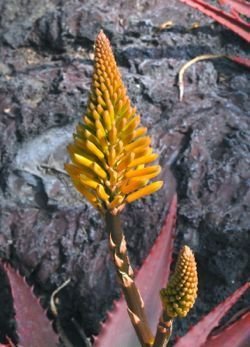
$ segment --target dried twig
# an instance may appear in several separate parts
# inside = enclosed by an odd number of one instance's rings
[[[184,90],[184,81],[183,83],[184,75],[185,71],[192,65],[197,62],[210,59],[214,59],[226,57],[225,55],[220,55],[222,54],[217,55],[211,54],[204,54],[206,55],[201,55],[196,57],[192,59],[182,66],[178,74],[178,80],[179,94],[179,98],[181,102],[183,100]]]
[[[64,170],[60,168],[55,167],[47,164],[41,164],[39,167],[46,170],[46,171],[61,174],[67,176],[68,176],[68,173]]]
[[[50,299],[50,308],[53,315],[55,316],[56,320],[56,322],[55,320],[57,330],[65,346],[66,347],[74,347],[66,335],[59,321],[58,317],[58,313],[56,301],[56,297],[60,291],[70,283],[71,279],[67,279],[66,281],[53,292]]]
[[[56,317],[58,316],[58,312],[55,301],[56,299],[57,294],[65,287],[70,283],[71,279],[70,278],[68,279],[52,293],[50,300],[50,308],[54,316]]]

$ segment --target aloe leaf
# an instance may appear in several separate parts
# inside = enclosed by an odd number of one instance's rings
[[[205,346],[207,347],[206,341],[207,341],[209,335],[214,328],[217,327],[220,321],[223,317],[229,310],[239,299],[245,292],[249,287],[249,283],[247,283],[238,289],[224,301],[217,306],[201,320],[197,324],[191,328],[187,334],[179,339],[175,344],[174,347],[188,347],[193,346],[198,347]],[[218,345],[209,344],[209,347],[213,346],[213,347]],[[230,346],[238,347],[232,343],[231,343]],[[226,346],[223,344],[219,345],[220,346]]]
[[[217,335],[211,336],[206,343],[204,347],[233,347],[231,346],[238,347],[245,347],[250,346],[250,312],[248,312],[245,314],[238,320],[227,327],[220,333]]]
[[[234,0],[236,1],[231,1],[231,5],[233,4],[235,8],[235,11],[234,13],[228,13],[222,10],[218,7],[211,5],[207,1],[203,0],[182,0],[180,1],[198,10],[224,26],[231,30],[244,39],[248,42],[250,42],[249,31],[249,26],[248,22],[242,19],[239,14],[235,16],[235,13],[238,13],[240,6],[241,8],[240,13],[244,12],[247,8],[242,10],[243,6],[241,6],[239,4],[243,5],[244,1]],[[238,4],[238,6],[235,7],[235,4]],[[248,11],[249,14],[249,8]]]
[[[9,344],[1,344],[0,342],[0,347],[15,347],[15,345],[8,336],[7,338],[6,336],[6,339],[8,343]]]
[[[173,231],[175,226],[177,202],[176,194],[173,198],[162,230],[150,252],[136,276],[136,283],[144,300],[145,308],[151,329],[155,331],[162,308],[159,293],[160,289],[166,285],[169,276],[170,268],[170,264],[172,259],[173,243]],[[95,339],[94,347],[108,347],[112,346],[119,347],[140,347],[140,344],[129,320],[124,299],[123,298],[116,302],[115,302],[113,311],[109,313],[106,322],[102,325],[100,333]]]
[[[237,63],[244,66],[248,68],[250,68],[250,59],[244,57],[236,56],[228,56],[228,58],[236,63]]]
[[[22,347],[56,347],[58,342],[58,338],[52,327],[51,323],[47,317],[45,312],[37,299],[23,277],[19,274],[9,265],[4,265],[4,268],[7,274],[10,284],[16,314],[17,332],[19,338],[19,342]]]

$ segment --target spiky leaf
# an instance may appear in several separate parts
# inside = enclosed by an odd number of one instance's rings
[[[207,342],[206,342],[204,347],[233,347],[231,346],[238,347],[246,347],[250,346],[250,312],[248,312],[235,322],[226,327],[223,331],[216,335],[209,337]]]
[[[204,345],[209,335],[214,328],[217,327],[220,321],[223,317],[229,310],[239,299],[245,292],[249,287],[249,283],[246,283],[241,287],[237,290],[223,302],[217,306],[208,314],[193,327],[191,329],[186,335],[180,338],[174,346],[177,347],[189,347],[195,345],[196,347],[200,347]],[[232,346],[236,347],[233,344]]]
[[[11,340],[11,339],[7,337],[6,339],[8,342],[7,346],[6,344],[0,344],[0,347],[15,347],[15,345]]]
[[[52,326],[38,300],[34,295],[33,292],[26,282],[24,278],[19,274],[9,265],[3,265],[10,283],[14,306],[16,312],[17,332],[20,345],[24,347],[56,347],[58,342],[58,338],[56,334],[53,330]]]
[[[248,42],[250,42],[249,25],[248,20],[243,20],[240,14],[247,13],[249,17],[249,5],[246,1],[232,0],[227,0],[228,4],[230,2],[232,7],[235,7],[233,13],[228,13],[215,6],[211,5],[207,1],[203,0],[179,0],[182,2],[200,11],[214,20],[223,25],[234,32],[240,36]],[[244,5],[244,9],[242,9]]]

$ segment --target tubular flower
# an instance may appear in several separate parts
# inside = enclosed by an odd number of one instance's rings
[[[179,317],[185,317],[194,304],[197,296],[197,291],[198,281],[196,265],[195,259],[193,254],[191,250],[188,246],[184,246],[181,250],[178,257],[176,268],[174,273],[170,279],[166,289],[162,289],[160,293],[164,309],[166,313],[170,318]]]
[[[155,177],[159,174],[161,169],[159,165],[150,165],[159,156],[154,153],[150,146],[151,140],[147,133],[147,128],[140,126],[140,117],[131,105],[114,58],[110,44],[102,30],[97,37],[95,46],[94,69],[91,88],[86,113],[83,118],[83,122],[78,124],[74,137],[74,142],[67,147],[73,163],[65,164],[65,168],[70,176],[72,181],[75,186],[93,206],[104,212],[108,210],[114,214],[118,213],[127,202],[131,202],[159,190],[164,182],[160,181],[149,183],[150,179]]]

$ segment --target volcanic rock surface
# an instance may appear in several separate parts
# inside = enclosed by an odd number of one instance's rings
[[[92,72],[94,40],[101,27],[110,39],[130,97],[142,116],[142,123],[147,126],[162,165],[165,185],[161,192],[128,206],[123,214],[124,228],[133,264],[139,266],[149,251],[159,231],[173,193],[177,190],[179,203],[177,224],[176,253],[182,244],[187,244],[195,251],[199,272],[199,296],[195,307],[186,319],[176,322],[177,335],[183,334],[187,328],[248,279],[250,267],[249,256],[250,156],[249,109],[250,82],[247,69],[225,59],[204,61],[191,66],[185,75],[185,92],[183,102],[179,101],[176,77],[181,66],[195,56],[208,53],[246,56],[247,44],[231,32],[176,0],[132,1],[124,0],[48,0],[6,1],[0,0],[0,43],[0,173],[0,256],[26,275],[47,308],[52,291],[70,277],[72,282],[60,293],[59,315],[66,332],[73,317],[89,336],[98,333],[99,324],[119,293],[115,273],[108,251],[107,238],[102,221],[97,212],[75,193],[63,169],[64,163],[69,160],[66,147],[71,140],[74,128],[85,110]],[[13,328],[9,305],[0,314],[0,339]],[[173,27],[161,30],[160,24],[172,20]],[[237,309],[246,307],[246,297],[239,302]],[[83,346],[81,340],[72,340],[75,346]],[[199,22],[198,29],[191,29],[194,22]]]

